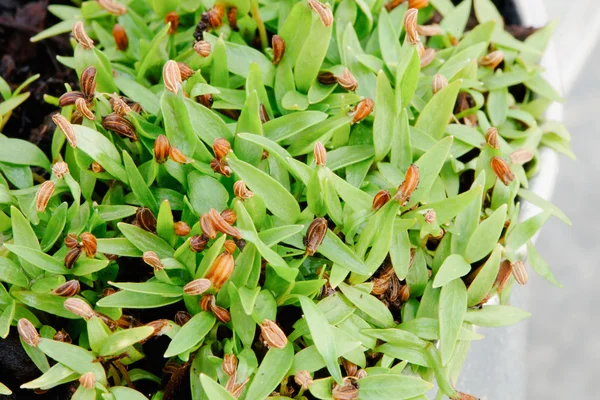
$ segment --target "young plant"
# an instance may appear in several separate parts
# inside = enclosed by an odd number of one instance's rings
[[[50,155],[16,138],[0,148],[0,161],[30,175],[24,180],[2,168],[0,226],[6,244],[0,260],[0,332],[5,338],[16,324],[26,351],[43,374],[22,388],[48,389],[61,384],[73,385],[74,398],[139,399],[263,399],[269,397],[335,399],[423,399],[436,381],[440,398],[468,399],[455,385],[471,341],[481,338],[473,326],[504,326],[527,318],[529,313],[507,305],[513,283],[526,284],[525,246],[533,271],[559,285],[530,240],[551,216],[570,222],[560,210],[526,188],[539,168],[539,147],[547,146],[570,155],[568,132],[560,123],[542,121],[547,106],[562,99],[541,76],[540,58],[552,32],[551,24],[520,42],[503,29],[503,20],[490,0],[465,1],[455,7],[448,1],[340,1],[327,4],[315,0],[260,2],[255,0],[181,1],[84,1],[80,7],[51,6],[50,10],[65,21],[34,37],[34,41],[72,29],[74,54],[58,60],[78,72],[81,87],[50,101],[60,105]],[[520,222],[520,200],[540,206],[542,213]],[[467,24],[473,9],[479,24]]]

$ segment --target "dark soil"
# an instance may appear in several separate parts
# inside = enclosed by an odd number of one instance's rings
[[[30,0],[0,0],[0,74],[10,85],[13,90],[29,77],[40,73],[40,78],[27,88],[31,96],[25,103],[15,110],[2,133],[8,136],[28,140],[36,144],[49,153],[53,127],[50,115],[57,111],[55,107],[44,102],[43,98],[44,94],[59,96],[65,92],[64,82],[75,85],[78,80],[74,72],[56,61],[56,55],[69,55],[72,51],[67,34],[31,44],[29,38],[60,21],[47,11],[49,0],[34,1]],[[73,4],[68,0],[52,0],[52,4]]]

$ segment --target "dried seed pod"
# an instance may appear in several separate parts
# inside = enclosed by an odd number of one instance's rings
[[[431,224],[435,222],[437,218],[437,217],[436,213],[434,209],[430,209],[423,215],[425,223]]]
[[[77,295],[80,291],[80,284],[78,280],[70,280],[55,288],[52,292],[52,294],[63,297],[71,297]]]
[[[81,384],[85,389],[89,390],[93,389],[96,383],[96,378],[93,372],[88,372],[84,374],[79,378],[80,385]]]
[[[200,226],[205,236],[211,240],[215,238],[217,233],[216,230],[208,213],[205,213],[201,215],[200,220]]]
[[[432,84],[432,88],[433,94],[436,94],[447,86],[448,86],[448,81],[444,75],[440,74],[436,74],[433,79]]]
[[[317,166],[326,166],[327,152],[324,146],[321,142],[317,141],[314,146],[314,159]]]
[[[170,60],[165,63],[163,70],[163,78],[165,89],[173,93],[177,94],[182,85],[181,73],[178,64],[174,60]]]
[[[198,40],[194,45],[194,49],[197,54],[204,58],[210,56],[211,52],[211,46],[209,42],[204,40]]]
[[[120,51],[126,51],[128,48],[128,36],[123,26],[119,24],[114,24],[112,31],[113,38],[117,48]]]
[[[125,14],[127,11],[127,7],[124,5],[120,3],[116,2],[112,0],[97,0],[98,4],[105,10],[111,14],[116,16],[120,16]]]
[[[70,233],[65,237],[64,242],[67,247],[67,248],[72,249],[80,245],[76,235],[72,233]]]
[[[189,225],[186,223],[182,221],[177,221],[179,222],[174,223],[174,230],[176,235],[179,236],[186,236],[190,233],[191,229]]]
[[[331,26],[333,22],[333,14],[329,5],[330,4],[324,4],[317,0],[307,0],[310,6],[317,14],[325,27]]]
[[[305,370],[301,370],[295,373],[294,380],[299,386],[305,390],[306,390],[312,385],[313,381],[311,374],[307,371]]]
[[[210,165],[212,169],[215,173],[218,173],[223,175],[229,178],[231,174],[231,170],[227,163],[223,160],[220,160],[216,158],[211,161]]]
[[[504,184],[504,185],[509,186],[511,182],[515,179],[515,175],[511,171],[509,166],[503,158],[496,156],[491,159],[490,164],[492,169],[496,175]]]
[[[385,4],[385,7],[388,12],[390,12],[401,4],[407,0],[391,0]]]
[[[82,115],[89,120],[95,120],[96,118],[92,111],[88,108],[87,101],[82,98],[80,98],[76,100],[75,105],[76,110]]]
[[[242,201],[250,198],[254,196],[254,193],[247,188],[245,182],[241,180],[239,180],[235,182],[233,186],[234,194],[238,199],[242,200]]]
[[[70,105],[74,105],[76,100],[80,98],[85,98],[85,97],[82,92],[76,91],[71,91],[63,94],[59,99],[59,107],[65,107]]]
[[[90,169],[95,173],[100,173],[105,172],[105,170],[98,162],[94,161],[95,162],[92,162]]]
[[[111,131],[123,137],[130,139],[130,141],[138,141],[138,136],[135,127],[127,119],[122,116],[115,113],[112,113],[103,118],[102,122],[102,126],[106,129]]]
[[[214,208],[209,211],[210,220],[215,230],[222,233],[232,236],[237,239],[241,238],[242,236],[241,232],[236,228],[228,224],[224,219]]]
[[[164,265],[161,261],[159,256],[153,251],[147,251],[143,253],[143,255],[142,260],[148,265],[152,267],[155,271],[159,271],[164,269],[165,267]]]
[[[170,25],[168,32],[169,35],[173,35],[178,32],[177,31],[179,24],[179,16],[175,11],[171,11],[166,14],[165,19],[165,23]]]
[[[22,340],[29,345],[36,348],[41,339],[41,337],[36,329],[32,323],[28,320],[24,318],[20,318],[18,322],[17,327],[19,335]]]
[[[180,71],[182,81],[184,81],[188,79],[193,75],[194,75],[195,71],[186,64],[182,62],[178,62],[177,64],[178,64]]]
[[[498,274],[494,283],[497,288],[498,292],[502,292],[509,279],[512,274],[512,265],[509,260],[505,260],[501,262]]]
[[[44,212],[50,199],[55,191],[55,183],[50,180],[42,183],[38,188],[35,198],[36,210],[39,212]]]
[[[227,17],[229,25],[233,31],[239,31],[239,28],[237,24],[237,7],[230,7],[227,12]]]
[[[208,242],[208,238],[206,236],[202,235],[194,235],[190,240],[190,249],[195,252],[201,252],[205,249]]]
[[[178,311],[175,315],[175,316],[174,320],[177,325],[182,326],[186,324],[192,317],[192,316],[189,312],[185,311]]]
[[[489,68],[493,70],[497,68],[504,59],[504,53],[500,50],[496,50],[480,58],[479,63],[480,66]]]
[[[136,221],[139,227],[149,232],[155,232],[157,223],[156,219],[151,210],[145,207],[143,207],[138,209],[136,213]]]
[[[357,372],[356,377],[359,380],[368,376],[368,374],[365,369],[361,369]]]
[[[379,210],[382,207],[391,199],[391,197],[390,193],[386,190],[380,190],[375,196],[373,200],[372,206],[372,210],[375,211]]]
[[[420,64],[421,68],[425,68],[427,66],[435,59],[436,55],[436,54],[435,50],[431,48],[426,48],[420,58]]]
[[[62,115],[57,113],[52,116],[53,122],[61,129],[65,136],[71,147],[76,148],[77,140],[75,131],[73,127],[69,121]]]
[[[152,321],[144,325],[153,328],[153,333],[146,339],[142,341],[144,342],[151,337],[161,336],[165,333],[165,329],[166,328],[169,328],[169,329],[166,329],[166,330],[170,330],[170,328],[170,321],[166,319],[161,319],[153,321]]]
[[[185,294],[190,295],[199,295],[203,293],[209,289],[213,285],[209,279],[202,278],[200,279],[196,279],[190,282],[184,286],[183,290]]]
[[[91,258],[95,257],[97,248],[97,240],[95,236],[89,232],[81,233],[81,237],[82,247],[86,255],[86,256]]]
[[[212,109],[212,104],[213,106],[214,100],[212,94],[209,93],[197,96],[196,100],[202,105],[207,108]]]
[[[328,71],[324,71],[319,73],[318,78],[317,78],[320,84],[325,85],[332,85],[337,83],[338,82],[337,78],[332,72]]]
[[[114,92],[111,96],[110,101],[111,104],[114,112],[119,115],[124,117],[132,111],[132,109],[126,102],[123,98],[119,96],[115,93]]]
[[[80,82],[81,90],[83,94],[87,99],[91,99],[94,97],[96,89],[96,78],[97,72],[95,66],[90,66],[83,71],[80,78]]]
[[[280,62],[285,52],[285,48],[286,48],[285,42],[281,36],[277,35],[273,35],[271,43],[272,44],[273,54],[272,64],[276,65]]]
[[[399,187],[397,192],[395,196],[395,200],[399,201],[400,205],[403,206],[407,204],[410,198],[418,186],[420,178],[419,169],[415,164],[411,164],[407,170],[405,174],[405,179]]]
[[[72,113],[71,116],[70,120],[72,124],[79,125],[81,125],[83,122],[83,116],[80,112],[75,109]]]
[[[441,29],[440,25],[436,24],[433,24],[429,25],[417,25],[417,31],[420,35],[429,37],[443,34],[443,30]],[[415,7],[410,7],[413,8],[417,8]]]
[[[517,262],[512,263],[511,268],[512,266],[512,274],[518,284],[523,285],[527,284],[528,280],[528,275],[525,264],[520,260],[515,261]]]
[[[173,146],[172,145],[169,149],[169,157],[175,162],[181,164],[188,164],[193,162],[193,160],[187,157],[182,151],[177,148]]]
[[[421,9],[427,7],[429,4],[429,0],[409,0],[409,8]]]
[[[64,304],[64,308],[74,314],[86,320],[88,320],[97,315],[96,313],[88,303],[81,299],[72,297],[65,300]]]
[[[90,50],[94,47],[94,43],[90,37],[89,37],[85,31],[83,22],[78,20],[74,25],[72,29],[73,38],[74,37],[80,46],[81,45],[84,49]]]
[[[496,149],[500,149],[500,144],[499,140],[498,131],[495,127],[492,127],[488,128],[484,135],[485,140],[486,142],[491,148]]]
[[[226,209],[219,215],[230,225],[234,225],[237,220],[237,216],[236,212],[232,209]]]
[[[220,306],[216,305],[215,305],[211,307],[211,311],[220,322],[225,323],[225,324],[230,322],[231,320],[231,316],[230,312],[226,309]]]
[[[404,18],[404,28],[406,32],[406,39],[409,43],[413,45],[417,45],[420,41],[419,32],[418,34],[417,26],[418,10],[415,8],[411,8],[406,11]]]
[[[385,294],[388,290],[390,285],[390,281],[380,278],[374,278],[371,282],[373,283],[373,287],[371,291],[372,294],[376,296],[380,296]]]
[[[354,76],[347,67],[342,73],[340,76],[337,76],[337,81],[340,86],[341,87],[346,90],[352,91],[356,90],[358,86],[358,82]]]
[[[155,159],[157,163],[162,164],[166,162],[169,158],[170,144],[168,139],[166,135],[162,134],[155,139],[154,145],[154,153]]]
[[[342,364],[346,372],[346,376],[353,377],[357,375],[358,369],[357,365],[348,360],[344,358],[342,358]]]
[[[214,262],[209,270],[206,275],[206,279],[210,280],[217,291],[221,288],[230,277],[233,272],[235,264],[234,258],[230,253],[224,252],[219,255]]]
[[[259,107],[259,115],[262,125],[270,120],[266,107],[261,103]],[[263,152],[262,159],[265,159],[264,156],[266,150],[264,151]],[[268,151],[267,154],[268,156]]]
[[[225,7],[221,4],[216,4],[216,5],[204,13],[203,12],[202,18],[213,28],[217,28],[222,25],[222,20],[225,15]]]
[[[357,123],[361,121],[367,117],[372,112],[374,107],[374,103],[372,99],[368,98],[365,98],[358,103],[350,113],[353,117],[352,124]]]
[[[534,156],[534,154],[531,150],[523,148],[524,149],[519,149],[514,151],[509,155],[509,159],[512,164],[522,165],[532,160]]]
[[[250,378],[247,378],[242,382],[238,384],[237,381],[237,371],[236,373],[229,377],[229,378],[226,384],[226,389],[233,397],[237,399],[242,393],[244,389],[244,388],[249,381]]]
[[[69,334],[63,329],[59,330],[61,331],[57,331],[53,337],[53,340],[64,343],[72,344],[72,340]]]
[[[278,348],[280,349],[286,347],[288,340],[285,334],[277,324],[276,322],[268,319],[264,319],[260,324],[261,332],[261,336],[266,346],[270,348]]]
[[[231,376],[235,374],[237,370],[238,361],[235,355],[236,354],[231,353],[229,354],[225,354],[223,358],[222,368],[225,373],[229,376]]]
[[[217,138],[213,143],[212,147],[216,158],[220,160],[226,156],[231,150],[231,146],[229,142],[225,139],[223,138]]]
[[[224,248],[225,252],[229,254],[233,254],[237,248],[237,246],[235,242],[231,240],[226,240],[224,244]]]
[[[345,377],[341,386],[335,382],[332,389],[332,396],[334,400],[354,400],[359,399],[359,394],[357,386],[354,384],[352,379],[348,377]]]
[[[59,161],[54,164],[52,168],[52,172],[58,179],[62,179],[66,174],[69,174],[69,167],[67,163],[62,161]]]
[[[102,293],[101,297],[107,297],[113,294],[117,293],[117,290],[113,288],[105,288],[102,292]]]
[[[324,218],[316,218],[310,225],[307,230],[306,235],[304,239],[304,244],[306,247],[306,255],[313,256],[324,239],[326,235],[328,229],[327,222]]]
[[[207,294],[202,297],[200,301],[200,306],[203,311],[210,311],[212,307],[212,306],[216,305],[215,301],[215,296],[211,294]]]
[[[119,327],[125,329],[129,329],[133,327],[138,327],[143,326],[143,324],[131,316],[122,314],[119,319],[115,322],[118,328]]]

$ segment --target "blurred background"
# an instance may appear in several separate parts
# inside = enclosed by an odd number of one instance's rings
[[[565,288],[559,290],[531,272],[528,286],[515,288],[512,304],[528,310],[534,315],[528,321],[509,328],[483,332],[488,338],[475,344],[457,387],[482,396],[482,400],[561,399],[598,399],[594,381],[600,369],[600,337],[594,329],[600,325],[600,314],[593,309],[600,299],[600,290],[595,290],[596,282],[600,280],[600,271],[597,267],[600,256],[600,226],[596,222],[597,185],[600,181],[600,164],[593,155],[600,146],[596,118],[600,101],[600,75],[597,71],[600,60],[600,8],[595,0],[543,0],[549,19],[558,18],[560,23],[554,41],[565,98],[564,120],[573,136],[572,146],[578,161],[562,157],[553,200],[573,221],[571,228],[552,218],[538,237],[537,247]],[[29,44],[28,37],[58,21],[46,12],[47,3],[69,4],[68,0],[0,0],[0,46],[3,50],[0,73],[15,83],[39,71],[43,77],[30,88],[36,101],[27,101],[24,107],[31,108],[26,115],[34,116],[29,120],[13,118],[7,131],[17,132],[26,138],[30,135],[42,147],[49,145],[44,134],[48,126],[45,118],[54,108],[41,106],[43,92],[59,96],[63,91],[62,81],[75,82],[77,77],[56,63],[55,56],[69,45],[65,38],[58,38],[35,45]],[[545,13],[539,7],[531,6],[528,12]],[[31,59],[38,60],[38,64],[31,67]]]

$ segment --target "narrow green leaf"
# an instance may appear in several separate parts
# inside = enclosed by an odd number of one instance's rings
[[[128,240],[142,252],[153,251],[157,253],[159,257],[164,258],[172,257],[173,253],[173,248],[163,240],[157,236],[138,227],[130,224],[123,223],[119,223],[118,228]]]
[[[0,161],[16,165],[37,166],[49,170],[50,168],[50,163],[42,150],[35,145],[25,140],[9,138],[2,138],[0,141]],[[16,98],[0,103],[0,115],[4,114],[1,111],[3,105],[4,105]],[[30,93],[26,93],[16,97],[27,96]]]
[[[163,306],[175,303],[181,300],[179,297],[164,297],[161,295],[157,295],[133,292],[124,290],[103,298],[98,301],[97,305],[102,307],[125,308],[149,309]]]
[[[373,296],[345,283],[341,282],[339,286],[343,294],[347,297],[349,301],[366,314],[373,322],[377,326],[383,328],[388,328],[394,326],[394,318],[389,310],[383,303]]]
[[[530,241],[527,244],[528,261],[534,271],[539,275],[544,278],[549,282],[554,285],[558,287],[564,287],[557,280],[546,262],[541,256],[537,250]]]
[[[464,258],[460,255],[456,254],[452,254],[445,260],[439,269],[434,279],[433,284],[433,288],[443,287],[442,286],[457,278],[459,278],[467,274],[471,269],[470,264],[466,262]]]
[[[287,222],[294,223],[298,218],[300,214],[299,206],[293,195],[289,192],[277,181],[262,171],[247,163],[229,155],[228,162],[235,174],[247,184],[248,188],[263,199],[267,208],[275,215]]]
[[[487,327],[497,327],[511,325],[521,321],[530,317],[530,313],[511,306],[501,305],[488,305],[478,310],[469,310],[465,315],[464,320],[475,325]]]
[[[328,321],[323,312],[308,298],[304,296],[300,296],[299,298],[304,316],[307,322],[314,344],[325,362],[329,372],[336,382],[341,383],[342,377],[338,361],[338,354],[335,341]]]
[[[66,274],[70,273],[70,270],[64,266],[64,264],[53,257],[39,250],[35,250],[28,247],[10,244],[5,244],[6,248],[24,260],[46,271],[56,274]]]
[[[191,171],[188,176],[189,191],[188,194],[192,206],[194,211],[198,216],[209,211],[209,210],[213,208],[220,212],[227,208],[229,197],[227,190],[219,181],[212,177],[204,175],[197,171]]]
[[[224,387],[220,385],[211,378],[201,372],[200,376],[200,380],[205,393],[209,399],[222,400],[235,400],[235,397],[230,394]]]
[[[454,349],[465,314],[467,303],[467,294],[465,285],[461,279],[455,279],[442,287],[440,296],[439,311],[440,343],[443,365],[447,365],[450,360],[453,353]]]
[[[158,206],[156,200],[150,191],[146,182],[142,176],[135,163],[127,151],[123,150],[123,158],[125,167],[127,174],[130,187],[132,190],[140,205],[149,208],[155,216],[158,212]]]
[[[211,313],[207,312],[201,312],[190,319],[179,331],[168,347],[163,357],[171,357],[182,353],[189,350],[201,342],[215,324],[216,320],[215,316]]]
[[[396,110],[394,94],[391,85],[384,72],[380,71],[377,78],[377,87],[375,107],[375,117],[373,129],[373,140],[375,151],[375,162],[382,160],[389,152],[392,146],[392,138],[394,134],[394,118]]]
[[[370,375],[362,379],[359,388],[359,395],[361,400],[398,399],[410,399],[427,393],[434,385],[417,377],[394,374],[383,374],[381,375]]]
[[[502,252],[502,246],[498,244],[484,265],[479,268],[476,276],[469,286],[467,291],[468,297],[468,306],[471,307],[480,303],[490,291],[498,274]]]
[[[459,90],[462,84],[462,80],[458,80],[449,84],[449,85],[434,95],[431,99],[425,106],[419,115],[415,127],[425,132],[434,138],[439,140],[445,131],[448,121],[451,117]]]
[[[536,215],[522,222],[515,227],[515,229],[510,232],[506,240],[506,248],[513,250],[517,250],[524,245],[537,233],[544,223],[548,220],[551,214],[548,210],[544,212]]]
[[[503,204],[489,217],[479,224],[473,233],[466,247],[465,259],[472,263],[480,260],[490,253],[496,245],[504,228],[504,224],[506,219],[507,205]]]
[[[103,366],[99,363],[95,362],[95,354],[76,345],[55,341],[51,339],[41,338],[37,347],[50,357],[80,374],[91,372],[95,375],[97,382],[102,384],[106,384],[106,377]]]
[[[246,392],[246,399],[262,399],[268,397],[273,390],[278,386],[286,375],[292,364],[294,356],[293,343],[288,343],[286,347],[282,349],[272,348],[267,352]]]
[[[132,328],[115,332],[105,340],[99,350],[98,354],[101,356],[105,356],[117,354],[123,351],[128,347],[146,338],[152,334],[155,328],[148,326],[140,326],[142,327]]]
[[[108,284],[127,291],[141,293],[157,295],[165,297],[179,297],[183,295],[183,290],[181,286],[176,286],[161,282],[143,282],[139,283],[121,282],[113,282],[109,281]]]

